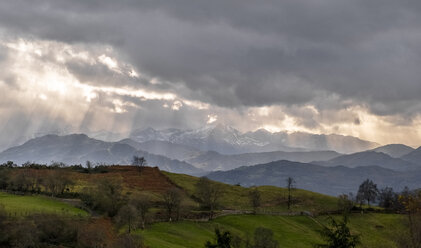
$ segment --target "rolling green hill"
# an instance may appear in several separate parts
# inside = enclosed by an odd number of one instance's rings
[[[315,213],[337,210],[337,198],[305,190],[295,189],[292,192],[293,202],[292,211],[309,211]],[[223,194],[220,201],[221,206],[226,209],[247,210],[251,210],[249,195],[250,189],[238,186],[220,183],[218,183],[222,189]],[[260,191],[262,204],[261,211],[270,211],[283,212],[287,211],[287,207],[286,203],[288,194],[287,189],[273,186],[261,186],[257,188]],[[198,182],[199,178],[187,175],[163,172],[171,181],[186,191],[188,195],[193,195],[195,190],[195,184]]]
[[[219,227],[222,231],[228,231],[239,239],[252,241],[254,230],[258,227],[264,227],[273,230],[274,236],[282,248],[295,247],[301,248],[311,247],[315,244],[322,242],[319,232],[328,222],[328,216],[324,213],[338,210],[338,198],[299,189],[292,190],[293,205],[289,211],[287,207],[287,189],[270,186],[262,186],[258,187],[261,197],[261,206],[258,210],[256,215],[244,214],[252,210],[249,195],[251,189],[239,186],[214,182],[220,187],[222,194],[215,220],[207,221],[203,216],[196,195],[196,185],[200,178],[187,175],[163,172],[156,168],[145,167],[141,170],[135,167],[116,166],[108,168],[104,173],[84,173],[62,169],[75,183],[72,188],[72,193],[78,193],[83,192],[83,187],[88,187],[96,181],[112,179],[121,184],[123,198],[137,192],[147,193],[151,200],[151,208],[147,216],[152,222],[166,220],[166,212],[162,196],[170,189],[177,187],[182,191],[182,217],[187,219],[177,222],[157,222],[147,225],[145,230],[137,229],[148,248],[173,248],[190,247],[194,248],[203,247],[205,242],[213,240],[215,228]],[[405,215],[372,213],[355,213],[350,216],[350,227],[353,234],[360,234],[362,244],[357,247],[384,248],[394,248],[397,236],[406,230],[404,225]],[[14,195],[0,192],[0,204],[4,205],[9,216],[18,218],[37,213],[55,213],[60,215],[81,216],[89,217],[88,213],[67,203],[78,199],[68,200],[48,197],[41,195]],[[119,225],[117,219],[106,217],[106,212],[97,212],[103,215],[109,225],[110,234],[110,240],[123,233],[126,227]],[[43,176],[47,172],[40,168],[37,175]],[[307,212],[311,212],[311,216],[307,216]],[[82,218],[90,221],[97,218],[88,219]],[[301,215],[304,211],[306,215]]]
[[[175,223],[158,223],[151,226],[147,229],[139,232],[143,235],[146,245],[152,248],[193,248],[204,247],[204,242],[213,240],[214,234],[214,230],[217,226],[224,231],[228,231],[244,240],[248,238],[252,239],[255,228],[260,227],[270,228],[274,231],[274,236],[282,248],[300,248],[313,247],[314,244],[322,242],[318,232],[321,228],[320,223],[327,223],[327,216],[321,216],[314,219],[304,216],[298,216],[238,215],[236,216],[227,216],[218,218],[210,222],[194,222],[186,221]],[[396,247],[394,242],[399,232],[403,227],[402,221],[404,216],[392,214],[355,214],[351,216],[349,224],[353,233],[361,235],[361,247],[374,248],[391,248]]]
[[[6,211],[12,216],[23,216],[36,213],[52,213],[69,215],[80,216],[88,216],[87,212],[64,202],[51,198],[44,196],[22,196],[4,193],[0,191],[0,204],[4,205]]]

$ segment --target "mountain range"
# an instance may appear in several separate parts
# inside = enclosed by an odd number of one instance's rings
[[[412,152],[416,149],[413,148],[402,144],[390,144],[383,146],[372,149],[372,151],[377,152],[385,153],[394,158],[399,158]]]
[[[368,166],[352,168],[342,166],[328,167],[307,163],[294,162],[282,160],[269,163],[252,166],[245,166],[234,169],[235,170],[213,172],[207,175],[208,178],[218,181],[231,184],[240,184],[244,186],[272,185],[275,186],[286,187],[288,176],[294,179],[296,188],[300,188],[335,196],[345,193],[356,192],[359,186],[364,180],[368,178],[372,180],[381,188],[388,186],[392,187],[396,190],[402,190],[406,185],[412,189],[421,187],[421,182],[419,179],[421,175],[421,170],[409,172],[400,172],[376,166]]]
[[[26,162],[34,162],[47,164],[54,161],[69,164],[84,164],[88,160],[94,163],[101,164],[130,164],[133,156],[141,156],[145,157],[151,166],[157,166],[164,170],[181,173],[193,174],[197,175],[205,171],[224,170],[228,170],[243,166],[269,162],[282,159],[286,159],[295,161],[308,162],[314,159],[325,160],[339,156],[340,154],[333,151],[307,152],[276,152],[252,153],[229,155],[225,155],[212,151],[202,151],[188,146],[175,144],[164,141],[148,141],[140,143],[130,139],[124,139],[118,142],[106,142],[91,138],[83,134],[74,134],[64,136],[52,135],[48,135],[30,140],[20,146],[13,147],[0,153],[0,162],[13,161],[18,164],[22,164]]]
[[[401,157],[403,159],[407,161],[413,162],[414,163],[421,164],[421,147],[420,147],[415,150]]]
[[[226,155],[213,151],[201,151],[195,148],[184,145],[176,144],[165,141],[148,141],[141,143],[129,139],[125,139],[119,142],[121,143],[125,143],[139,150],[145,151],[149,153],[165,156],[169,158],[184,161],[197,167],[208,171],[221,170],[228,170],[243,166],[253,165],[261,163],[265,163],[278,160],[288,160],[302,162],[310,162],[314,160],[318,160],[322,161],[331,159],[340,156],[341,154],[334,151],[321,151],[299,152],[286,152],[280,151],[270,152],[250,153]]]
[[[117,141],[107,141],[91,138],[84,134],[58,135],[47,135],[32,139],[19,146],[12,147],[0,153],[0,162],[13,161],[19,165],[28,161],[39,163],[63,162],[67,164],[85,164],[88,160],[95,164],[131,164],[133,156],[144,156],[150,166],[156,166],[165,171],[195,175],[205,175],[211,172],[208,177],[230,183],[240,183],[246,186],[268,184],[281,186],[286,176],[297,176],[298,187],[330,194],[344,193],[368,177],[385,184],[389,181],[397,187],[406,186],[420,186],[414,176],[421,173],[421,148],[416,149],[400,144],[393,144],[374,148],[374,143],[351,137],[336,135],[314,135],[299,133],[271,133],[264,130],[258,130],[254,132],[242,133],[231,127],[218,125],[189,131],[175,129],[157,130],[150,128],[132,132],[131,137]],[[315,151],[317,146],[319,149],[337,147],[342,149],[323,150]],[[349,155],[338,151],[358,151]],[[96,134],[102,137],[107,133]]]
[[[351,168],[361,167],[366,166],[378,166],[389,169],[397,171],[406,171],[417,170],[421,168],[421,166],[409,161],[404,160],[399,158],[394,158],[387,154],[381,152],[369,151],[339,156],[335,158],[331,159],[327,161],[322,161],[312,162],[315,164],[326,166],[343,166]]]
[[[253,132],[242,133],[236,129],[230,126],[218,124],[206,126],[202,128],[191,130],[168,129],[162,130],[157,130],[150,128],[135,130],[129,135],[131,139],[141,143],[147,141],[165,141],[170,143],[183,145],[196,148],[202,151],[215,151],[222,154],[234,154],[277,151],[293,152],[300,151],[320,151],[333,150],[342,153],[351,153],[363,151],[380,146],[376,143],[363,140],[354,137],[332,134],[327,135],[321,134],[314,134],[299,132],[290,133],[286,132],[281,132],[271,133],[264,129],[260,129]]]
[[[216,125],[194,130],[182,130],[176,129],[156,130],[152,128],[148,128],[132,132],[131,137],[115,142],[103,141],[91,138],[83,134],[63,135],[47,135],[32,139],[20,146],[13,147],[0,154],[0,161],[12,160],[19,164],[29,161],[44,163],[55,161],[64,162],[68,164],[83,164],[87,160],[97,163],[112,164],[128,164],[134,155],[142,154],[150,160],[153,165],[160,161],[162,167],[170,171],[174,170],[170,165],[177,167],[178,172],[189,173],[197,173],[202,171],[230,170],[239,167],[266,163],[279,160],[285,160],[329,166],[343,165],[349,167],[354,167],[375,165],[395,170],[413,170],[418,168],[417,163],[419,155],[413,155],[420,151],[404,145],[396,144],[379,147],[372,149],[373,143],[346,136],[332,135],[324,135],[324,141],[335,138],[339,147],[351,144],[346,150],[362,150],[368,146],[371,150],[349,154],[343,154],[333,150],[324,150],[320,148],[331,148],[319,140],[323,136],[298,133],[272,133],[261,129],[254,132],[242,133],[232,127],[221,125]],[[259,152],[267,149],[272,150],[276,146],[284,150],[267,151]],[[319,151],[311,151],[318,143]],[[105,132],[100,132],[95,135],[106,136]],[[364,144],[356,149],[354,144]],[[286,145],[295,144],[295,148]],[[113,133],[110,137],[116,137]]]
[[[84,165],[86,161],[90,161],[94,163],[111,165],[112,164],[131,164],[133,156],[144,156],[150,166],[158,166],[160,169],[178,173],[199,174],[203,171],[187,163],[180,161],[171,159],[164,156],[152,154],[144,151],[139,150],[127,144],[118,142],[106,142],[90,138],[83,134],[73,134],[64,136],[52,135],[48,135],[38,138],[32,139],[20,146],[10,148],[0,154],[0,162],[12,161],[18,164],[22,164],[28,161],[33,162],[48,164],[52,162],[63,162],[67,164],[80,164]]]
[[[206,169],[210,171],[221,170],[228,170],[236,168],[242,166],[248,166],[262,163],[266,163],[279,160],[286,160],[302,162],[309,162],[315,159],[328,160],[336,157],[342,155],[338,153],[333,151],[321,151],[299,152],[284,152],[280,151],[272,152],[250,153],[229,155],[224,155],[216,152],[210,151],[188,160],[187,162],[199,168]]]

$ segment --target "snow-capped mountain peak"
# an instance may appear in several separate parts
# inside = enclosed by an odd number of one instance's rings
[[[379,145],[375,143],[366,141],[353,137],[338,135],[318,135],[307,133],[291,133],[283,132],[271,133],[266,130],[259,129],[253,132],[242,133],[230,125],[216,124],[194,129],[185,130],[173,129],[157,130],[150,128],[136,130],[131,133],[130,138],[138,142],[154,141],[164,141],[176,144],[180,144],[198,149],[204,151],[216,151],[223,154],[232,154],[252,152],[287,151],[300,151],[333,150],[343,153],[348,153],[357,152],[373,148]]]

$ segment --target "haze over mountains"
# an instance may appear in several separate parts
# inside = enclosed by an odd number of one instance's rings
[[[159,131],[151,128],[135,131],[127,138],[113,143],[91,138],[84,134],[60,135],[48,135],[29,140],[22,145],[10,148],[0,153],[0,162],[13,161],[19,165],[26,162],[49,163],[53,161],[69,164],[83,164],[87,161],[100,164],[130,164],[134,155],[145,157],[150,166],[157,166],[163,170],[194,175],[205,175],[212,172],[209,176],[214,179],[230,183],[240,183],[248,186],[252,185],[269,184],[280,186],[286,177],[292,176],[301,182],[296,186],[328,194],[345,193],[366,178],[378,179],[379,183],[390,180],[398,187],[403,186],[395,180],[401,179],[409,185],[419,186],[416,180],[411,181],[421,170],[421,150],[398,144],[376,147],[375,143],[365,141],[352,137],[336,135],[318,135],[299,133],[271,133],[264,130],[258,130],[254,132],[242,133],[230,126],[216,125],[194,130],[167,129]],[[357,151],[351,154],[339,153],[346,151]],[[98,133],[101,137],[107,134]]]
[[[402,156],[402,159],[415,163],[420,163],[421,159],[421,147],[420,147],[415,150],[407,154]]]
[[[148,162],[151,166],[155,166],[159,165],[161,169],[173,172],[195,174],[199,173],[202,171],[191,165],[181,161],[173,160],[163,156],[151,154],[143,151],[138,150],[128,144],[116,142],[106,142],[90,138],[83,134],[74,134],[65,136],[49,135],[33,139],[19,146],[8,149],[0,154],[0,161],[13,161],[18,164],[22,164],[28,161],[39,163],[63,162],[67,164],[80,164],[84,165],[88,160],[94,163],[107,164],[130,164],[134,155],[145,157]]]
[[[213,171],[218,170],[228,170],[236,168],[242,166],[246,166],[253,165],[261,163],[266,163],[279,160],[286,160],[302,162],[309,162],[317,158],[321,160],[327,160],[339,156],[340,154],[336,152],[332,151],[321,151],[299,152],[284,152],[280,151],[276,152],[249,153],[241,154],[229,155],[225,155],[210,151],[202,154],[187,161],[197,167]]]
[[[401,144],[391,144],[383,146],[373,149],[372,151],[385,153],[392,157],[397,158],[401,157],[414,151],[415,149],[411,147]]]
[[[312,162],[315,164],[326,166],[343,166],[353,168],[364,166],[379,166],[385,168],[391,169],[397,171],[405,171],[416,170],[420,168],[420,166],[414,163],[398,158],[394,158],[384,153],[372,151],[365,151],[367,152],[362,152],[346,155],[339,156],[330,160],[326,161],[322,161]]]
[[[342,166],[328,167],[306,163],[301,163],[282,160],[269,163],[246,167],[246,166],[229,171],[223,171],[213,172],[207,175],[211,179],[231,184],[240,184],[244,186],[272,185],[276,186],[285,187],[287,178],[290,177],[294,178],[296,187],[322,193],[336,196],[345,193],[356,192],[362,181],[368,178],[373,180],[381,188],[387,186],[392,187],[396,190],[402,190],[406,185],[412,189],[421,187],[421,182],[419,179],[421,176],[421,170],[406,172],[400,172],[376,166],[365,166],[353,168]]]
[[[286,132],[280,132],[272,133],[262,129],[252,132],[243,133],[230,126],[220,124],[206,126],[202,128],[191,130],[168,129],[162,130],[156,130],[152,128],[143,129],[134,131],[130,134],[130,138],[138,142],[142,142],[154,140],[159,141],[166,141],[175,144],[180,144],[196,148],[202,151],[215,151],[224,154],[234,154],[254,152],[287,151],[318,151],[333,150],[342,153],[351,153],[368,150],[380,146],[376,143],[367,141],[352,137],[333,134],[327,135],[322,135],[299,132],[290,133]]]

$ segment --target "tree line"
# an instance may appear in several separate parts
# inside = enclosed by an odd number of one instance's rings
[[[394,191],[394,189],[390,187],[386,187],[379,189],[377,185],[371,179],[366,179],[360,184],[356,195],[352,193],[347,194],[343,194],[339,196],[339,208],[342,212],[347,209],[349,211],[353,209],[358,211],[363,210],[363,204],[368,206],[367,210],[373,210],[372,205],[376,204],[380,207],[388,212],[399,213],[405,213],[405,199],[415,192],[406,187],[402,191],[398,192]]]
[[[71,218],[60,215],[52,214],[36,214],[28,216],[24,218],[13,219],[9,217],[3,206],[0,203],[0,247],[11,248],[60,247],[69,247],[86,248],[99,247],[122,248],[144,248],[143,240],[139,235],[124,233],[119,233],[117,229],[104,220],[83,219]]]
[[[47,194],[53,196],[65,195],[70,193],[71,189],[75,184],[74,182],[65,171],[54,169],[35,169],[32,167],[20,167],[12,170],[11,168],[0,168],[0,189],[15,192],[43,194]]]
[[[97,213],[109,217],[117,227],[125,229],[125,236],[118,239],[122,242],[136,243],[140,247],[140,238],[132,236],[133,231],[139,228],[144,229],[149,223],[157,220],[178,221],[186,216],[185,207],[183,201],[187,195],[185,191],[175,186],[160,193],[159,199],[141,191],[128,193],[123,190],[123,184],[121,178],[107,179],[97,180],[77,193],[77,197],[81,199],[85,206]],[[85,168],[79,165],[67,167],[61,164],[54,164],[49,166],[27,163],[20,167],[9,162],[0,166],[0,189],[17,192],[40,193],[58,197],[70,196],[75,183],[68,172],[72,170],[84,173],[107,173],[107,168],[94,170],[88,161]],[[338,208],[346,214],[353,210],[361,210],[363,205],[367,204],[369,208],[376,203],[381,207],[389,211],[408,214],[407,226],[411,232],[402,236],[400,241],[401,247],[419,248],[421,241],[421,193],[417,191],[410,191],[407,187],[401,192],[395,192],[391,187],[386,187],[379,190],[376,184],[367,178],[359,187],[356,195],[350,194],[340,196],[338,202]],[[224,194],[222,184],[212,181],[205,177],[201,177],[194,186],[195,190],[191,197],[199,203],[200,209],[204,211],[209,219],[214,218],[215,212],[219,210],[221,198]],[[355,247],[358,243],[358,237],[352,235],[347,226],[348,219],[344,217],[342,221],[331,219],[329,226],[325,226],[321,232],[322,237],[327,241],[318,247]],[[267,235],[267,240],[271,240],[270,231],[257,228],[254,240],[243,239],[232,235],[228,232],[215,232],[215,240],[206,243],[206,247],[277,247],[275,243],[259,245],[258,236]],[[256,215],[261,205],[261,193],[257,187],[251,187],[248,194],[249,203]],[[294,202],[293,193],[296,181],[290,177],[286,180],[287,198],[287,208],[291,209]],[[2,223],[13,223],[14,232],[2,234],[7,242],[11,242],[22,226],[20,221],[12,221],[5,218]],[[140,174],[147,164],[145,159],[133,157],[133,165],[138,166]],[[36,215],[24,219],[41,230]],[[74,242],[78,242],[83,234],[74,235],[80,231],[72,230]],[[334,239],[345,240],[349,246],[339,246]],[[229,240],[230,246],[217,246],[224,240]],[[55,217],[47,216],[46,219],[61,221]],[[152,208],[160,210],[151,213]],[[43,240],[39,236],[34,240]]]

